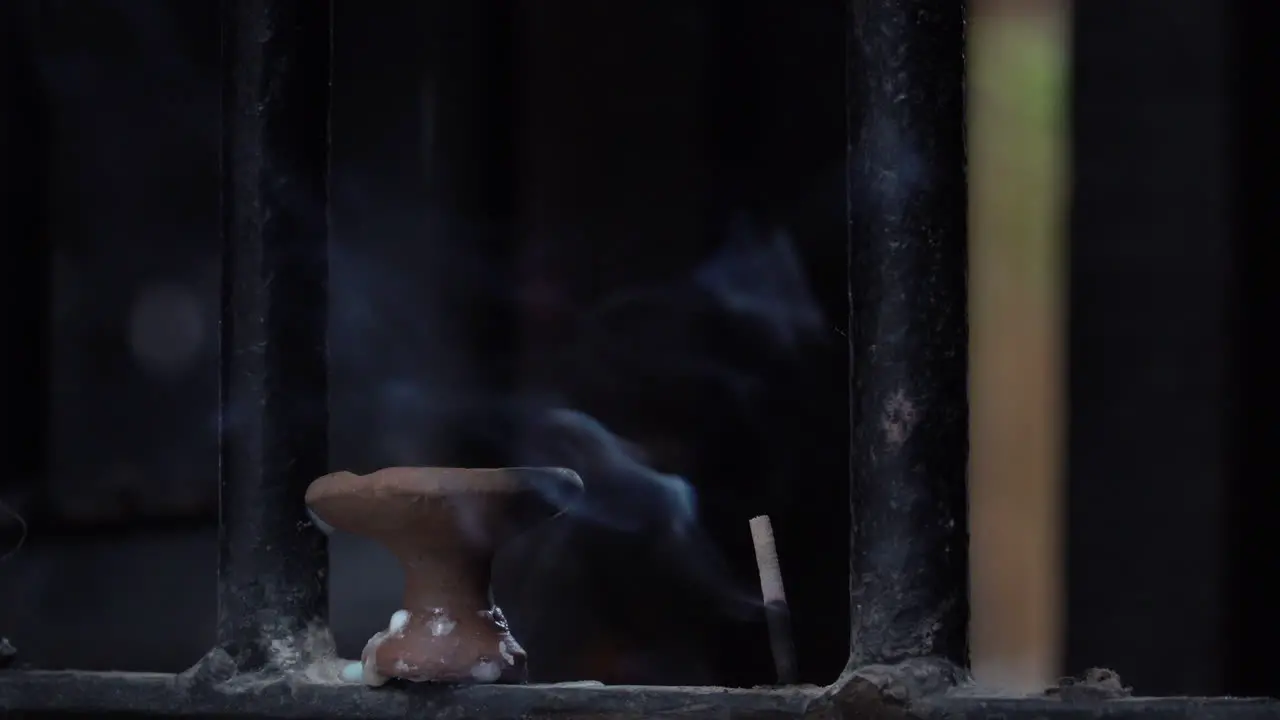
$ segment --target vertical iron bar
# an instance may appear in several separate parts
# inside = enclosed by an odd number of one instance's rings
[[[286,665],[302,651],[303,632],[327,615],[327,559],[325,537],[308,523],[302,499],[309,482],[324,472],[328,459],[327,356],[328,178],[331,3],[327,0],[223,0],[223,153],[224,271],[222,323],[219,646],[232,657],[241,671]]]
[[[852,510],[852,664],[863,665],[931,655],[967,664],[967,466],[968,444],[967,369],[967,212],[964,99],[965,3],[946,0],[851,0],[847,47],[849,139],[848,158],[852,388],[851,496]]]
[[[3,332],[22,352],[12,353],[0,389],[0,411],[8,421],[3,446],[8,472],[0,481],[0,504],[11,489],[34,492],[46,502],[51,484],[48,475],[50,415],[53,256],[47,223],[48,174],[51,118],[46,95],[40,84],[35,29],[30,3],[6,3],[0,10],[0,146],[0,237],[6,238],[4,267],[0,272],[0,290]],[[18,536],[0,532],[0,556],[8,549],[7,543]],[[0,506],[0,529],[14,519],[5,515],[14,509]]]

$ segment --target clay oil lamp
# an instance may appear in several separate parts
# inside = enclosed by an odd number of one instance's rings
[[[582,494],[582,481],[574,471],[557,468],[478,469],[394,467],[363,476],[339,471],[312,482],[306,494],[306,504],[319,519],[339,530],[374,540],[392,552],[403,567],[405,580],[402,608],[394,613],[387,629],[374,635],[365,646],[360,663],[351,663],[342,670],[343,680],[377,686],[393,677],[414,682],[468,683],[527,682],[526,654],[515,639],[490,594],[490,565],[495,551],[507,540],[560,511]]]

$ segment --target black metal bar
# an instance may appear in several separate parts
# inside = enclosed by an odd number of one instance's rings
[[[966,190],[964,136],[964,3],[944,0],[850,0],[848,65],[851,346],[853,407],[851,455],[852,551],[852,664],[884,663],[920,656],[939,656],[961,664],[967,663],[967,523],[966,474],[968,447],[966,264]]]
[[[83,716],[196,717],[340,720],[400,720],[404,718],[447,716],[459,719],[553,718],[560,719],[608,717],[618,719],[664,717],[692,720],[715,718],[835,720],[842,717],[893,720],[908,717],[956,720],[996,718],[1058,720],[1179,720],[1183,718],[1203,720],[1280,720],[1280,702],[1267,699],[1185,698],[1134,698],[1065,701],[1041,696],[1017,698],[942,694],[907,700],[865,695],[853,684],[838,688],[733,689],[709,687],[435,686],[371,689],[360,686],[295,683],[278,677],[275,681],[205,686],[193,683],[185,675],[67,672],[0,672],[0,717]]]
[[[0,410],[9,428],[2,443],[7,472],[0,480],[0,494],[7,490],[30,491],[43,498],[47,490],[48,458],[52,283],[52,251],[46,219],[50,131],[48,101],[39,82],[34,34],[29,4],[7,3],[0,10],[0,139],[0,237],[6,238],[0,281],[3,333],[23,352],[13,353],[0,384]],[[18,536],[3,532],[12,520],[0,506],[0,556],[9,548],[6,544]]]
[[[304,634],[327,613],[325,537],[308,523],[302,499],[308,482],[323,473],[328,462],[327,359],[327,200],[331,3],[326,0],[223,0],[223,41],[224,285],[222,365],[222,434],[220,572],[218,646],[233,658],[238,669],[250,670],[302,660]]]

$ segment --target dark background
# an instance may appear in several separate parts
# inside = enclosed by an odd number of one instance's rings
[[[1277,118],[1264,80],[1274,76],[1275,50],[1257,4],[1183,0],[1169,3],[1076,3],[1074,20],[1072,101],[1073,185],[1071,236],[1066,666],[1111,666],[1143,693],[1279,695],[1277,594],[1280,488],[1273,458],[1280,445],[1273,333],[1279,308],[1270,247],[1277,236],[1273,195],[1275,154],[1267,137]]]
[[[733,600],[754,587],[746,518],[767,511],[777,526],[804,680],[830,681],[846,656],[847,553],[843,34],[840,0],[611,3],[340,3],[336,20],[333,125],[333,466],[363,470],[391,463],[507,463],[522,457],[575,458],[573,428],[538,436],[547,397],[594,417],[644,451],[651,467],[689,479],[726,570],[670,567],[691,548],[670,548],[614,519],[545,529],[499,563],[498,591],[540,679],[747,684],[769,680],[762,623]],[[13,1],[0,6],[3,282],[8,369],[1,382],[6,429],[0,497],[32,525],[26,547],[0,563],[0,629],[34,666],[180,670],[212,644],[215,584],[218,69],[214,3]],[[1275,611],[1275,382],[1267,344],[1276,302],[1252,236],[1266,199],[1235,184],[1242,165],[1266,162],[1245,146],[1246,88],[1266,85],[1247,55],[1250,19],[1213,0],[1081,3],[1074,13],[1066,670],[1111,666],[1142,693],[1280,694]],[[397,569],[373,548],[341,537],[332,543],[334,626],[347,656],[397,607]],[[605,465],[597,473],[599,492],[655,486]],[[649,506],[677,513],[655,489]],[[790,247],[804,273],[787,272]]]
[[[577,0],[559,3],[338,3],[335,20],[332,126],[332,466],[364,472],[391,464],[473,465],[554,464],[578,468],[596,497],[597,518],[559,520],[506,549],[497,564],[496,595],[533,660],[534,679],[683,684],[754,684],[773,678],[747,520],[770,513],[786,571],[804,680],[830,682],[847,658],[848,434],[844,196],[843,7],[833,0],[786,12],[772,2],[656,2],[626,6]],[[180,671],[212,645],[216,569],[219,46],[217,3],[120,1],[5,3],[4,236],[20,261],[4,263],[13,368],[4,378],[8,460],[1,497],[32,526],[26,545],[0,568],[0,628],[32,666]],[[348,537],[332,542],[333,621],[341,652],[350,658],[398,607],[399,571],[377,548]],[[662,530],[687,511],[663,473],[686,478],[701,512],[691,539],[675,540]],[[603,427],[624,439],[643,466],[620,462]]]

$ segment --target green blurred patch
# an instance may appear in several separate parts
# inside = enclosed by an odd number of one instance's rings
[[[1035,289],[1054,293],[1061,268],[1059,260],[1065,220],[1067,58],[1066,25],[1062,17],[1050,16],[978,17],[971,21],[969,41],[969,139],[971,195],[971,235],[976,255],[986,257],[1000,275],[1011,272]]]

